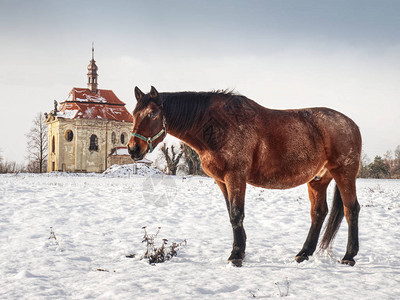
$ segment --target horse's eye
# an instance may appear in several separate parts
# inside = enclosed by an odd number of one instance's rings
[[[157,117],[158,113],[157,111],[152,111],[149,115],[150,118],[153,119],[153,120]]]

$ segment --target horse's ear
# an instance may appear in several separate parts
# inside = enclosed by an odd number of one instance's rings
[[[144,93],[136,86],[134,90],[135,96],[138,102],[141,101],[144,95]]]
[[[151,98],[153,102],[154,102],[158,105],[161,106],[162,104],[162,102],[158,92],[153,86],[151,86],[150,95]]]
[[[157,98],[159,95],[158,91],[152,86],[151,85],[150,96],[152,98]]]

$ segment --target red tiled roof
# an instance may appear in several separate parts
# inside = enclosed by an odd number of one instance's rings
[[[67,101],[97,103],[105,103],[119,105],[125,105],[125,103],[123,102],[116,96],[112,90],[98,90],[96,94],[92,93],[89,89],[85,88],[73,88],[69,94],[66,100]]]
[[[56,117],[87,119],[97,119],[114,120],[124,122],[133,122],[132,116],[125,107],[125,103],[118,99],[118,97],[110,90],[100,90],[95,94],[91,93],[88,89],[74,88],[69,94],[67,99],[61,103]]]

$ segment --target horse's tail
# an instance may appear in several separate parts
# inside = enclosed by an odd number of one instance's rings
[[[336,184],[330,215],[325,230],[323,237],[320,243],[320,248],[326,250],[335,237],[339,229],[342,220],[344,215],[344,211],[343,204],[340,192]]]

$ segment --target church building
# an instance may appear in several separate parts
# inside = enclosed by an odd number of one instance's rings
[[[46,123],[48,127],[48,171],[93,172],[101,172],[114,164],[121,164],[134,163],[127,152],[127,145],[132,127],[132,116],[127,110],[124,103],[110,90],[98,89],[98,68],[94,59],[94,48],[92,48],[92,58],[88,67],[88,88],[73,88],[66,99],[58,105],[55,100],[54,109],[46,116]]]

